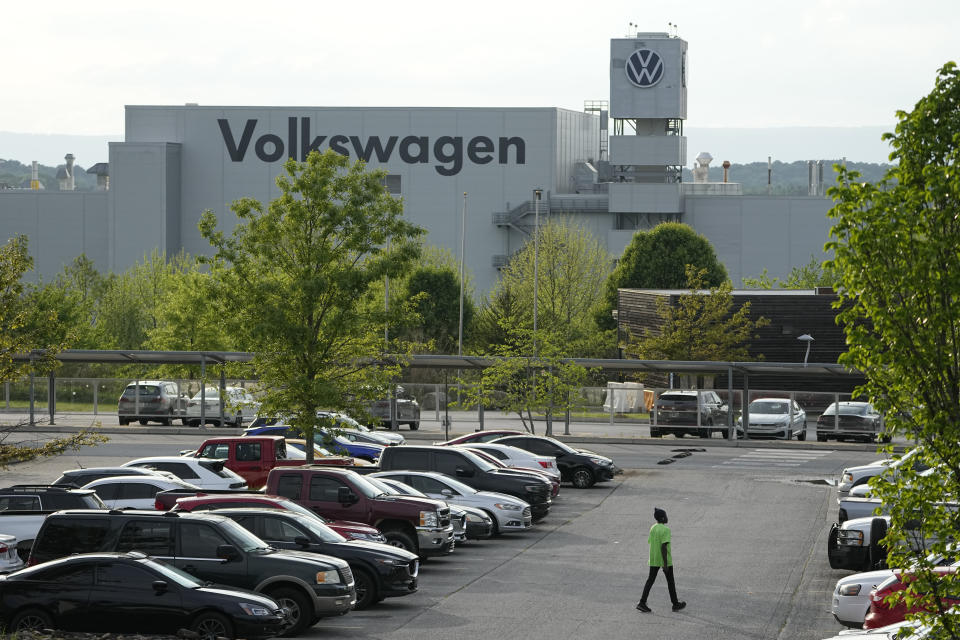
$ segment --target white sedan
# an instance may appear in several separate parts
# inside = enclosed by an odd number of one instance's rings
[[[851,629],[842,631],[837,635],[824,640],[920,640],[926,636],[927,627],[919,627],[916,621],[904,621],[874,629],[859,629],[855,630]]]
[[[218,387],[206,387],[203,393],[199,392],[188,402],[184,423],[193,427],[200,426],[201,414],[204,422],[222,426],[228,423],[238,427],[242,426],[245,420],[249,420],[255,417],[259,411],[260,405],[246,388],[238,387],[225,387],[223,415],[220,410],[220,391]]]
[[[513,446],[491,443],[471,443],[456,446],[481,450],[498,459],[508,467],[516,469],[532,469],[546,473],[559,482],[561,475],[555,457],[539,455]]]
[[[87,484],[84,488],[93,490],[109,509],[154,509],[156,494],[162,491],[175,490],[202,491],[199,487],[185,482],[140,475],[117,476],[96,480]]]
[[[455,505],[479,508],[492,518],[494,526],[493,534],[526,530],[532,526],[532,518],[530,505],[524,501],[509,495],[494,492],[478,491],[449,476],[434,472],[406,471],[381,471],[370,476],[396,480],[417,489],[431,498],[442,500]]]
[[[242,490],[248,488],[245,480],[235,472],[225,467],[225,460],[198,458],[189,458],[177,456],[156,456],[136,459],[123,464],[122,467],[137,467],[167,472],[172,474],[181,480],[203,489],[221,490],[225,489],[234,490]]]
[[[920,447],[915,447],[899,458],[878,460],[867,465],[845,468],[841,474],[837,486],[837,496],[838,502],[849,494],[852,488],[866,483],[872,477],[888,472],[891,481],[895,481],[899,473],[900,468],[904,465],[911,465],[915,471],[922,472],[929,468],[929,465],[918,458]]]
[[[745,434],[750,437],[773,437],[788,440],[795,436],[800,441],[806,440],[806,413],[796,402],[786,398],[761,398],[753,400],[748,406],[749,422]],[[743,437],[744,432],[742,415],[737,421],[737,437]]]

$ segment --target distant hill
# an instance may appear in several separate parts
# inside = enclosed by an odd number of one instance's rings
[[[6,160],[0,159],[0,189],[21,188],[29,188],[31,179],[31,166],[15,160]],[[76,191],[92,191],[96,190],[97,176],[85,173],[87,168],[74,163],[74,182]],[[59,190],[59,182],[56,176],[59,168],[64,167],[66,163],[62,163],[54,167],[39,165],[39,179],[44,190],[54,191]]]
[[[775,195],[808,195],[808,168],[806,160],[787,163],[774,161],[772,165],[770,194]],[[756,162],[747,164],[731,164],[728,175],[728,181],[742,184],[744,195],[763,195],[767,193],[768,168],[766,162]],[[860,172],[865,182],[875,182],[881,179],[886,172],[892,165],[887,164],[865,163],[847,161],[846,168]],[[823,180],[826,189],[836,183],[836,174],[833,169],[833,165],[842,163],[840,159],[832,160],[824,159]],[[723,182],[723,168],[715,158],[710,165],[709,182]],[[684,168],[682,180],[686,183],[693,182],[692,170]]]

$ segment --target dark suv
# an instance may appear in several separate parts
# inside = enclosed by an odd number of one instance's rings
[[[232,519],[274,547],[329,555],[344,560],[349,564],[354,577],[357,595],[355,609],[361,610],[388,597],[404,596],[416,592],[419,560],[415,554],[383,543],[347,540],[317,518],[287,510],[255,508],[227,508],[212,512]]]
[[[132,382],[126,387],[118,401],[118,421],[121,426],[138,420],[141,425],[147,425],[150,420],[169,426],[174,419],[179,419],[186,425],[186,409],[190,400],[189,396],[176,382],[157,380]]]
[[[69,510],[52,514],[47,517],[34,542],[28,564],[33,565],[76,553],[140,551],[192,574],[202,580],[261,592],[275,600],[290,613],[291,625],[283,635],[298,635],[325,616],[346,614],[357,601],[352,571],[345,561],[327,556],[274,549],[231,519],[207,513],[200,514],[129,510]]]
[[[729,430],[727,423],[728,407],[714,390],[667,390],[660,394],[656,401],[651,422],[650,431],[651,437],[659,437],[670,432],[679,438],[686,434],[696,435],[703,438],[709,438],[715,431],[728,438]]]
[[[589,451],[575,449],[561,442],[549,437],[530,435],[523,436],[509,436],[493,440],[494,444],[506,445],[519,448],[539,456],[551,456],[555,458],[563,481],[571,482],[575,488],[589,488],[597,482],[609,481],[618,473],[623,472],[608,458]]]
[[[94,509],[105,508],[105,504],[100,499],[93,490],[78,489],[71,486],[37,485],[14,485],[0,490],[0,512],[15,511],[54,511],[64,509]]]

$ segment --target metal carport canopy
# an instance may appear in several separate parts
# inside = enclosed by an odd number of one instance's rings
[[[802,363],[714,361],[688,361],[574,358],[569,361],[588,368],[598,368],[605,371],[636,372],[677,372],[681,373],[726,372],[732,370],[738,373],[792,376],[838,376],[862,377],[862,373],[844,365],[833,363]],[[255,355],[250,352],[212,351],[87,350],[69,349],[59,353],[56,358],[63,362],[78,362],[128,364],[134,363],[153,364],[214,364],[232,362],[242,363],[251,361]],[[494,357],[417,354],[411,356],[407,365],[412,368],[435,368],[462,369],[485,368],[493,365],[499,359]],[[395,362],[405,360],[398,356],[385,356],[376,360]],[[14,356],[16,361],[30,361],[30,354],[25,353]]]

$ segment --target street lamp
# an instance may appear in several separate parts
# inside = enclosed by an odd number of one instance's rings
[[[811,344],[814,340],[812,336],[808,334],[804,334],[796,338],[801,341],[806,342],[806,350],[804,358],[804,366],[807,366],[807,363],[810,350]]]
[[[465,218],[466,212],[467,192],[463,192],[463,198],[462,217],[461,222],[460,265],[459,276],[460,282],[459,305],[458,342],[458,356],[462,357],[463,335],[464,294],[464,266],[465,244]]]
[[[534,241],[534,247],[535,251],[534,260],[534,285],[533,308],[533,345],[534,357],[537,357],[537,333],[538,311],[538,259],[539,237],[539,206],[543,189],[534,189],[535,218]]]

